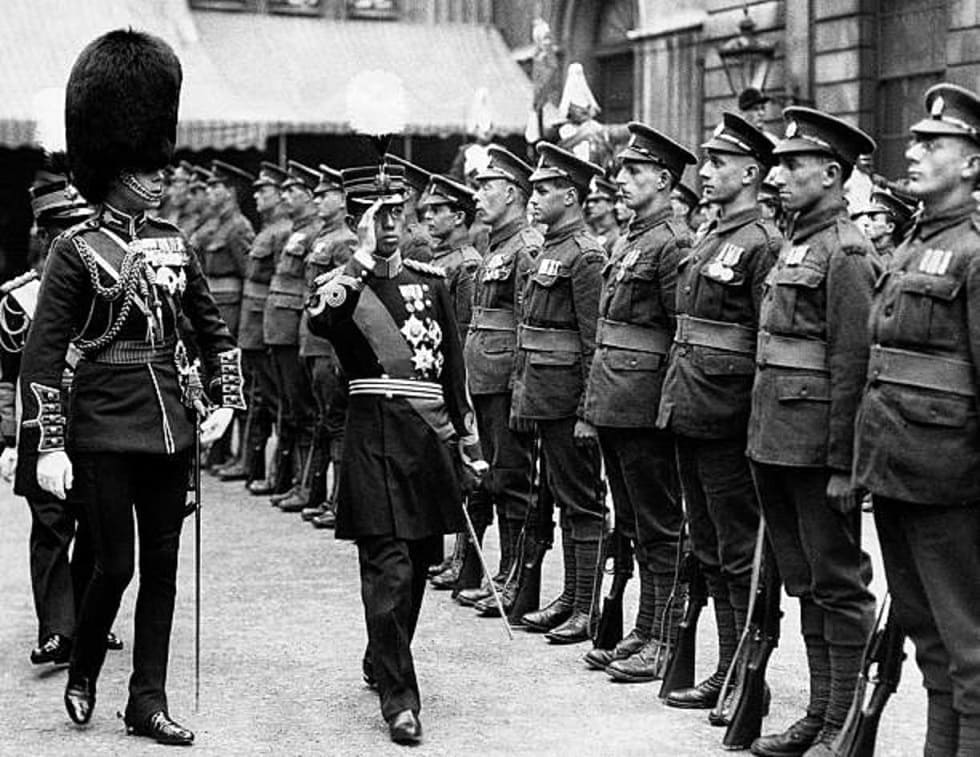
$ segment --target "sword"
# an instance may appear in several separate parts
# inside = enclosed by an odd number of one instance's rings
[[[201,442],[199,422],[202,417],[203,406],[199,406],[196,414],[195,445],[193,465],[195,517],[195,637],[195,713],[199,712],[200,688],[200,655],[201,607],[201,473]]]
[[[468,511],[469,497],[467,496],[462,503],[462,508],[468,533],[475,551],[479,559],[483,573],[489,585],[494,601],[497,606],[503,624],[510,641],[514,638],[503,604],[493,580],[493,576],[489,570]]]

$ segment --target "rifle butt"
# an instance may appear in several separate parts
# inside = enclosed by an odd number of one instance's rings
[[[741,682],[741,688],[730,712],[729,723],[722,741],[723,747],[730,750],[739,750],[748,749],[753,741],[760,736],[763,717],[767,711],[764,669],[760,670],[747,670]]]
[[[594,640],[594,647],[598,649],[609,650],[613,649],[623,638],[623,598],[621,592],[618,596],[610,596],[604,600],[602,612]]]
[[[532,554],[523,567],[513,604],[508,612],[508,621],[512,624],[519,625],[523,614],[537,610],[540,606],[541,574],[543,557],[546,550],[544,546],[535,544],[531,549]]]
[[[673,691],[693,687],[694,681],[696,654],[696,638],[698,618],[700,611],[699,607],[697,613],[681,621],[678,625],[677,638],[664,666],[664,675],[658,697],[665,700]]]

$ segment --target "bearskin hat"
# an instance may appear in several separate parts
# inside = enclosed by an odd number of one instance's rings
[[[171,160],[175,144],[179,97],[182,80],[181,65],[174,51],[161,39],[139,31],[121,29],[106,33],[89,44],[81,53],[72,68],[66,88],[65,114],[67,154],[75,185],[90,202],[97,203],[103,201],[112,183],[124,171],[150,171],[164,168]]]

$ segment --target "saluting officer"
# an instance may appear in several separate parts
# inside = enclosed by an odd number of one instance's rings
[[[494,505],[497,512],[500,549],[498,576],[504,579],[517,555],[517,544],[527,511],[531,477],[530,440],[510,428],[511,397],[519,315],[522,293],[534,261],[543,243],[542,235],[528,225],[526,207],[531,190],[530,176],[533,168],[507,150],[492,144],[488,149],[489,164],[475,176],[477,216],[490,227],[490,247],[476,272],[472,319],[464,351],[469,391],[473,401],[484,455],[490,466],[484,485],[486,496],[483,501],[471,497],[471,513],[478,534],[490,524]],[[490,596],[489,584],[478,588],[462,590],[457,598],[462,604],[476,604]]]
[[[212,398],[224,406],[204,423],[202,442],[219,437],[231,418],[231,408],[244,408],[239,351],[219,315],[198,262],[176,227],[147,214],[163,197],[162,169],[172,159],[182,74],[179,61],[165,41],[139,32],[117,29],[98,38],[84,49],[73,66],[66,89],[66,142],[71,171],[81,193],[97,205],[97,216],[59,236],[47,260],[35,317],[22,358],[20,449],[37,451],[37,483],[62,500],[69,488],[84,506],[95,549],[95,567],[79,613],[65,696],[67,713],[77,725],[90,722],[95,704],[97,682],[106,654],[106,636],[134,570],[135,529],[139,535],[140,581],[136,603],[133,666],[124,718],[128,731],[167,744],[191,744],[194,734],[170,719],[165,686],[179,547],[196,426],[193,408],[197,394],[178,345],[182,321],[191,327]],[[62,406],[61,372],[70,340],[81,352],[71,390],[67,425]]]
[[[679,476],[685,498],[692,551],[702,566],[715,611],[719,642],[719,662],[714,674],[692,688],[671,693],[666,701],[669,706],[707,710],[715,705],[747,616],[753,553],[759,521],[759,510],[745,453],[759,309],[765,280],[783,240],[772,223],[762,220],[757,201],[758,188],[772,164],[772,144],[766,135],[737,115],[725,112],[711,139],[702,146],[708,155],[700,170],[703,198],[720,209],[721,217],[709,223],[690,254],[680,260],[677,285],[677,323],[659,408],[658,426],[676,434]]]
[[[300,355],[305,361],[316,406],[316,425],[314,433],[312,458],[306,473],[306,488],[295,499],[306,504],[301,516],[321,528],[331,528],[335,522],[335,493],[326,491],[328,466],[332,461],[334,490],[338,483],[342,455],[344,426],[346,419],[346,388],[334,349],[327,339],[313,335],[307,327],[308,314],[304,312],[300,328]],[[320,180],[314,192],[318,215],[324,224],[306,263],[306,279],[311,292],[317,277],[346,263],[356,245],[356,237],[348,225],[342,173],[320,163]],[[287,510],[288,501],[279,506]]]
[[[263,329],[264,342],[269,346],[280,405],[281,426],[279,430],[278,466],[272,504],[277,505],[291,496],[294,488],[300,484],[311,448],[315,413],[315,405],[307,373],[299,354],[299,336],[301,315],[307,296],[307,286],[305,272],[306,260],[323,225],[313,200],[313,193],[320,180],[319,172],[293,160],[288,162],[287,176],[281,186],[285,207],[292,224],[291,231],[277,260],[265,306]]]
[[[859,155],[872,153],[876,145],[864,132],[836,118],[806,107],[785,108],[786,136],[773,150],[779,161],[771,179],[779,191],[785,210],[793,215],[779,258],[766,279],[760,318],[747,449],[768,535],[787,594],[799,598],[810,679],[810,697],[805,716],[785,731],[755,739],[751,752],[766,757],[821,753],[840,731],[851,703],[865,645],[874,621],[875,600],[868,588],[870,560],[861,548],[860,507],[851,482],[854,418],[866,370],[868,350],[867,323],[876,268],[873,248],[849,218],[843,189]]]
[[[674,444],[670,433],[656,428],[656,418],[668,352],[673,338],[677,264],[690,252],[691,234],[685,222],[675,218],[671,195],[687,165],[696,163],[696,157],[669,137],[641,123],[629,123],[630,140],[618,157],[623,165],[615,177],[634,216],[627,233],[604,270],[596,342],[585,398],[585,419],[597,427],[614,506],[616,530],[632,542],[639,567],[640,601],[634,629],[612,650],[595,649],[586,655],[588,665],[606,670],[616,681],[643,682],[658,679],[666,638],[661,634],[668,599],[673,588],[677,549],[683,517],[677,482]],[[666,620],[668,634],[676,623]]]
[[[277,259],[291,231],[291,225],[282,200],[280,186],[288,177],[286,171],[276,164],[262,161],[258,177],[253,183],[253,198],[262,224],[249,249],[245,267],[238,338],[247,372],[250,377],[249,404],[241,471],[227,470],[220,474],[222,480],[244,479],[252,494],[272,494],[273,488],[266,479],[270,472],[265,467],[265,449],[278,413],[279,399],[271,359],[264,340],[263,326],[264,312]]]
[[[419,207],[423,209],[423,217],[436,243],[431,261],[445,270],[450,294],[453,300],[461,336],[465,337],[470,323],[473,297],[473,276],[482,259],[480,254],[469,242],[469,229],[475,219],[475,194],[470,188],[439,175],[433,175],[419,202]]]
[[[405,176],[404,235],[401,246],[403,257],[427,262],[431,261],[436,242],[429,231],[428,226],[419,217],[418,202],[425,190],[432,176],[431,172],[399,156],[390,153],[385,155],[385,163],[402,167]]]
[[[342,171],[349,208],[364,215],[358,226],[358,245],[347,265],[325,276],[310,305],[309,325],[314,334],[330,338],[349,381],[350,401],[338,501],[336,536],[357,541],[368,641],[363,667],[366,680],[377,688],[393,742],[408,744],[419,742],[422,733],[418,715],[421,705],[411,648],[424,592],[427,567],[441,557],[443,535],[463,527],[457,461],[478,460],[476,427],[466,393],[463,354],[442,269],[402,257],[398,248],[402,238],[403,174],[399,166],[380,165]]]
[[[585,420],[585,387],[594,352],[604,250],[585,225],[582,207],[591,179],[601,173],[601,168],[551,144],[541,142],[537,147],[539,162],[530,179],[533,189],[530,204],[535,221],[547,227],[544,244],[524,292],[512,405],[515,422],[536,422],[541,441],[541,451],[547,470],[547,485],[561,511],[564,580],[562,593],[547,606],[523,616],[520,622],[531,631],[545,632],[552,643],[576,643],[589,639],[594,619],[594,577],[604,525],[605,506],[599,499],[599,459],[595,428]]]
[[[906,151],[910,193],[922,202],[923,210],[904,243],[895,251],[893,263],[877,284],[870,317],[871,345],[867,379],[856,422],[855,476],[857,484],[870,489],[888,584],[899,622],[916,646],[916,658],[929,696],[925,755],[980,755],[980,531],[980,429],[977,412],[980,347],[980,222],[974,193],[980,185],[980,96],[957,85],[939,84],[925,94],[926,118],[911,126],[912,142]]]

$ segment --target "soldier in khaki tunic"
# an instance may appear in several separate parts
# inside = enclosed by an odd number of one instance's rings
[[[671,693],[666,704],[683,708],[709,709],[715,705],[747,616],[753,553],[759,521],[759,509],[745,452],[759,308],[765,279],[783,241],[775,226],[761,219],[757,199],[758,188],[772,163],[772,142],[761,132],[734,114],[727,113],[705,146],[707,157],[700,170],[704,199],[719,206],[721,217],[709,224],[691,252],[679,262],[677,286],[677,325],[661,396],[657,426],[676,434],[680,482],[685,497],[692,549],[703,570],[714,607],[719,640],[719,661],[715,673],[692,688]]]
[[[320,528],[331,528],[335,522],[335,494],[327,492],[327,472],[331,460],[334,466],[333,485],[338,484],[346,416],[345,383],[333,348],[328,340],[314,335],[307,329],[308,314],[304,312],[300,327],[300,355],[305,361],[316,406],[316,420],[311,461],[305,472],[306,480],[296,496],[280,504],[282,510],[295,509],[295,504],[303,504],[302,517]],[[317,277],[346,263],[356,243],[356,236],[348,226],[342,173],[320,163],[320,180],[313,194],[323,227],[314,243],[306,264],[306,279],[311,292]]]
[[[241,471],[230,469],[219,474],[223,480],[244,479],[250,491],[255,494],[271,494],[273,489],[266,479],[269,472],[265,470],[265,448],[278,413],[279,401],[271,360],[263,337],[263,316],[277,259],[289,235],[291,226],[281,198],[280,186],[288,177],[286,171],[273,163],[261,162],[259,176],[253,184],[253,195],[262,226],[251,244],[246,262],[238,338],[243,355],[243,363],[250,378],[249,407]]]
[[[473,276],[482,259],[469,240],[469,228],[474,221],[476,212],[474,192],[467,187],[438,175],[433,175],[419,203],[429,230],[436,242],[432,262],[446,271],[448,283],[462,337],[466,334],[470,324],[473,294]]]
[[[188,239],[205,223],[210,216],[210,209],[207,194],[207,182],[210,172],[202,166],[190,165],[188,188],[188,198],[182,218],[182,224],[179,228]]]
[[[635,627],[613,650],[593,649],[585,658],[590,666],[606,670],[616,681],[643,682],[657,679],[663,654],[661,629],[674,580],[677,549],[683,517],[675,467],[675,449],[670,433],[656,429],[656,418],[667,355],[674,331],[675,287],[678,261],[690,252],[691,234],[685,222],[675,219],[670,198],[687,165],[696,163],[695,156],[668,137],[641,123],[629,123],[630,143],[618,157],[623,164],[616,178],[634,215],[626,235],[604,270],[596,343],[585,399],[585,418],[597,428],[615,509],[615,529],[632,542],[639,567],[640,601]]]
[[[602,174],[600,167],[548,143],[538,143],[539,163],[530,178],[533,188],[531,204],[534,221],[547,226],[544,244],[524,292],[512,404],[515,422],[535,422],[541,439],[541,450],[547,470],[547,485],[561,511],[564,580],[562,593],[547,606],[523,616],[520,621],[528,630],[545,632],[552,643],[575,643],[587,640],[594,625],[594,576],[604,524],[605,506],[599,499],[599,457],[595,428],[585,420],[585,387],[595,348],[596,325],[605,253],[585,224],[581,207],[592,177]]]
[[[898,621],[916,645],[916,659],[929,695],[925,755],[980,755],[980,503],[980,429],[977,412],[980,347],[980,228],[974,194],[980,184],[980,96],[952,84],[939,84],[925,94],[927,117],[911,126],[912,140],[906,151],[910,193],[922,202],[923,212],[894,256],[894,263],[877,283],[870,317],[871,345],[867,381],[856,421],[855,479],[873,495],[874,513],[888,583]]]
[[[870,561],[861,548],[860,508],[851,481],[854,418],[866,370],[868,352],[867,323],[876,268],[872,246],[849,218],[843,187],[859,155],[873,152],[875,145],[863,132],[832,116],[807,108],[786,108],[786,136],[773,151],[780,161],[771,178],[792,218],[784,246],[766,281],[761,309],[747,450],[773,553],[788,595],[799,597],[810,678],[810,699],[805,716],[783,732],[758,738],[751,746],[753,754],[769,757],[821,753],[840,731],[850,706],[866,641],[874,621],[875,600],[867,587]]]
[[[269,347],[280,405],[281,426],[279,430],[278,467],[272,502],[275,506],[289,497],[295,485],[299,485],[311,450],[315,411],[315,404],[307,373],[299,354],[299,334],[301,315],[307,297],[306,260],[323,225],[313,200],[313,193],[320,180],[319,172],[295,161],[288,161],[288,177],[281,185],[286,209],[292,224],[290,233],[277,260],[265,306],[263,333],[265,344]]]
[[[419,219],[418,202],[427,187],[432,174],[414,163],[392,154],[387,154],[384,159],[388,164],[401,167],[405,177],[405,219],[402,246],[402,255],[407,258],[430,262],[436,243],[428,229],[428,225]]]
[[[615,207],[618,189],[614,183],[602,177],[596,177],[591,183],[584,207],[585,217],[588,225],[602,246],[607,255],[611,255],[616,244],[620,237],[619,228],[615,213]]]
[[[871,193],[869,204],[852,213],[851,217],[874,246],[878,263],[883,269],[891,265],[896,247],[902,240],[910,227],[915,208],[889,191],[877,190]]]
[[[476,273],[473,314],[464,352],[468,388],[474,405],[484,455],[491,468],[484,482],[485,495],[479,509],[472,506],[475,500],[471,498],[471,514],[478,534],[491,523],[493,506],[497,510],[500,550],[498,575],[503,581],[516,555],[517,543],[527,510],[531,476],[530,440],[509,428],[513,374],[521,295],[544,238],[526,222],[526,204],[531,191],[531,167],[503,148],[490,146],[488,166],[475,176],[477,215],[490,227],[490,247]],[[485,584],[479,588],[462,590],[457,598],[462,604],[476,604],[490,595],[489,585]]]

